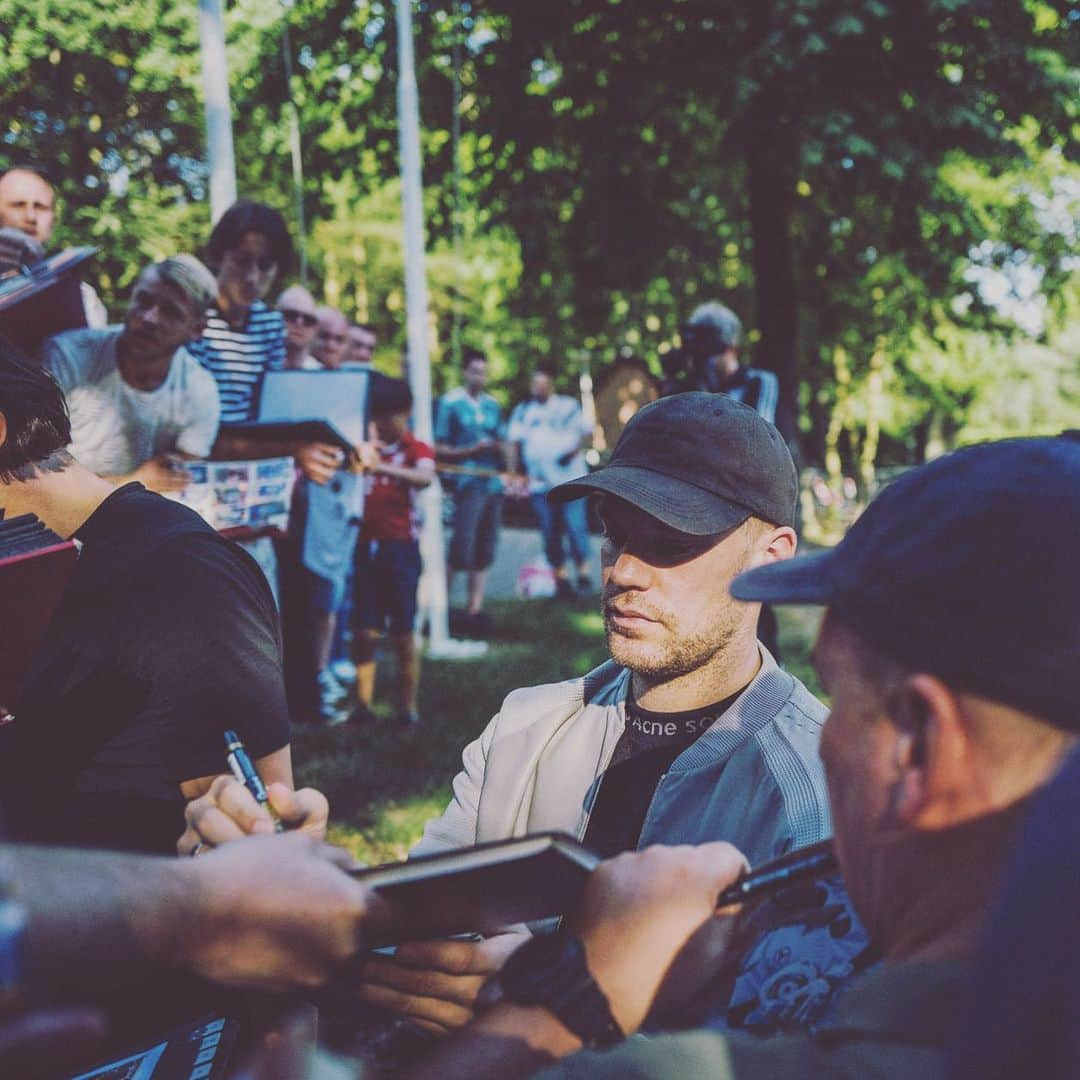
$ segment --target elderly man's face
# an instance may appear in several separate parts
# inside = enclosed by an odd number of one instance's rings
[[[827,615],[814,650],[813,663],[831,700],[831,710],[823,731],[820,750],[827,777],[837,848],[851,896],[859,912],[868,918],[880,901],[873,894],[881,848],[906,831],[897,806],[901,797],[900,740],[904,737],[889,717],[879,688],[871,682],[859,661],[855,632]]]
[[[700,669],[725,648],[757,607],[733,600],[727,588],[734,577],[749,566],[753,547],[748,525],[723,535],[700,537],[678,532],[623,500],[605,495],[597,508],[605,531],[602,552],[602,595],[604,622],[609,650],[617,662],[652,681],[666,681]]]
[[[0,181],[0,225],[18,229],[35,240],[44,247],[48,244],[55,221],[55,195],[51,186],[43,178],[27,170],[15,169],[8,172]]]
[[[285,322],[287,346],[303,353],[310,349],[315,337],[318,322],[316,305],[311,295],[306,289],[297,286],[287,289],[278,300],[277,308],[281,313]]]
[[[313,353],[324,366],[330,369],[338,369],[344,360],[348,345],[348,322],[341,313],[333,309],[322,309],[319,314]]]
[[[123,337],[133,348],[133,355],[153,356],[170,355],[179,347],[199,335],[205,323],[205,310],[198,310],[191,298],[178,286],[162,278],[158,270],[150,266],[140,277],[134,288],[125,318]]]
[[[368,364],[372,362],[377,343],[377,336],[371,331],[364,327],[353,325],[348,328],[348,349],[347,360],[351,363]]]

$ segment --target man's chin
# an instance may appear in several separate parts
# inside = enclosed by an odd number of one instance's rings
[[[619,630],[608,627],[606,633],[608,649],[612,659],[622,666],[634,671],[648,672],[662,662],[657,649],[646,642],[644,636],[633,631]]]

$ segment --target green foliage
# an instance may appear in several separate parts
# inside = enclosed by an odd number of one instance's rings
[[[850,469],[880,447],[885,460],[909,460],[922,452],[926,413],[951,408],[956,433],[982,398],[950,384],[945,365],[924,360],[936,348],[956,355],[955,334],[976,333],[972,349],[1005,348],[1016,330],[970,281],[973,257],[984,272],[1037,273],[1051,328],[1065,318],[1076,238],[1077,19],[1070,0],[737,0],[721,6],[678,0],[662,5],[591,0],[427,0],[414,6],[421,99],[436,388],[453,381],[453,349],[464,341],[488,349],[504,394],[520,393],[535,359],[563,359],[570,374],[584,351],[596,365],[625,345],[654,361],[696,302],[720,296],[744,316],[750,361],[778,371],[809,460],[835,451]],[[52,162],[66,205],[56,241],[100,243],[97,284],[115,311],[140,263],[172,249],[199,250],[208,230],[196,6],[125,0],[103,6],[80,0],[0,0],[6,157]],[[401,240],[398,207],[394,7],[390,0],[300,0],[293,6],[234,0],[227,17],[240,192],[275,204],[295,222],[286,106],[292,97],[300,116],[311,285],[383,330],[381,362],[392,369],[402,342]],[[848,357],[848,386],[836,382],[835,349]],[[294,78],[287,84],[283,52],[285,28]]]

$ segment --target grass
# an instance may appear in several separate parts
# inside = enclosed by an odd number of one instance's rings
[[[331,838],[368,863],[402,859],[421,834],[425,822],[442,811],[450,796],[450,781],[459,769],[463,747],[480,733],[511,689],[579,676],[607,657],[597,601],[581,600],[572,605],[550,599],[494,603],[490,610],[495,626],[486,655],[469,661],[424,661],[420,692],[421,729],[408,731],[394,724],[388,698],[393,668],[392,658],[381,663],[375,710],[387,719],[375,728],[296,729],[293,744],[298,783],[320,788],[330,800],[332,811]],[[819,693],[819,686],[807,659],[819,617],[815,609],[788,608],[779,610],[781,646],[786,667]]]

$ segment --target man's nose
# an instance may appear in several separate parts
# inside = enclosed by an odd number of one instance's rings
[[[608,563],[608,579],[610,583],[623,588],[645,588],[649,583],[651,571],[649,564],[630,551],[628,543],[615,553]]]

